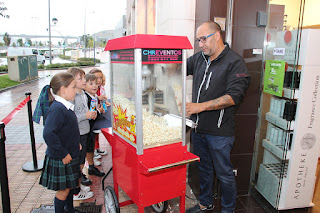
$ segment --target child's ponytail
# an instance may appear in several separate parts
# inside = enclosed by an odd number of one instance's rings
[[[47,90],[49,101],[49,105],[51,105],[51,104],[55,99],[52,93],[51,92],[51,85]]]

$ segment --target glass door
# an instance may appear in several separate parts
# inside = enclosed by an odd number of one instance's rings
[[[302,126],[307,124],[303,117],[307,115],[301,102],[307,103],[306,96],[314,91],[307,85],[313,83],[309,80],[318,77],[310,75],[309,65],[316,66],[317,62],[312,60],[312,54],[308,53],[314,51],[314,46],[319,46],[318,39],[312,40],[320,34],[319,13],[320,1],[306,0],[269,0],[268,9],[268,24],[265,30],[264,50],[261,86],[261,93],[259,111],[259,119],[257,124],[255,148],[251,173],[251,193],[264,205],[265,209],[272,212],[277,210],[308,207],[313,197],[302,199],[301,192],[305,190],[312,195],[313,192],[310,185],[309,189],[306,183],[315,179],[307,179],[306,165],[299,164],[296,159],[302,156],[300,150],[308,150],[306,141],[311,148],[315,142],[316,133],[307,135]],[[300,172],[305,179],[299,183],[299,167],[305,167]],[[299,138],[303,133],[306,140]],[[313,164],[307,168],[314,168]]]

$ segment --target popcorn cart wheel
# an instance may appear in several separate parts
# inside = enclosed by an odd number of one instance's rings
[[[165,213],[167,208],[168,208],[168,201],[163,201],[165,202],[160,202],[156,204],[153,204],[152,207],[155,212],[160,213]]]
[[[106,213],[120,213],[119,203],[117,197],[113,188],[114,187],[112,187],[108,185],[105,189],[104,192],[104,200]]]
[[[102,185],[104,192],[104,197],[105,209],[106,213],[120,213],[120,208],[118,200],[115,192],[112,186],[109,185],[104,188],[104,181],[108,175],[109,175],[112,170],[112,166],[107,173],[103,178],[102,181]],[[165,202],[160,202],[156,204],[151,205],[151,206],[156,213],[165,213],[167,208],[168,208],[168,201],[163,201]]]

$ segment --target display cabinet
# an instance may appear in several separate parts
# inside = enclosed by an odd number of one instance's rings
[[[259,112],[259,121],[257,125],[256,139],[251,176],[251,193],[260,201],[267,201],[274,210],[281,210],[308,207],[312,206],[320,144],[320,98],[319,94],[320,66],[320,61],[317,56],[320,45],[318,39],[320,35],[320,29],[303,29],[299,27],[294,30],[284,30],[266,29],[266,39],[264,53],[264,78],[262,82],[262,88]]]

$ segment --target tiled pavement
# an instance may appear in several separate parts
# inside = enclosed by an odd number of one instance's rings
[[[5,126],[6,142],[5,142],[8,173],[11,208],[11,212],[18,213],[24,213],[29,212],[33,209],[45,204],[52,204],[55,192],[46,189],[39,184],[39,179],[41,172],[24,172],[21,167],[27,162],[32,162],[32,155],[30,138],[27,113],[27,105]],[[65,70],[57,71],[39,71],[39,75],[40,79],[0,92],[0,120],[7,116],[16,106],[26,98],[25,93],[30,90],[33,110],[40,92],[44,85],[48,84],[52,76],[56,73]],[[43,160],[45,155],[46,145],[42,137],[43,126],[34,123],[34,127],[36,143],[37,160]],[[94,197],[81,202],[96,202],[97,205],[102,205],[104,201],[103,193],[100,179],[92,175],[93,184],[90,189],[94,192]],[[102,158],[102,164],[101,169],[106,173],[112,165],[112,159],[110,153]],[[179,212],[179,198],[169,200],[169,206],[167,212]],[[121,212],[126,212],[130,213],[137,212],[137,208],[135,204],[121,207]],[[100,143],[101,147],[111,153],[110,145],[100,133]],[[124,201],[129,199],[120,188],[120,202]],[[112,185],[112,172],[105,181],[105,185]],[[195,201],[186,198],[186,207],[193,205]],[[151,207],[146,207],[144,212],[152,212]],[[79,205],[81,201],[74,201],[75,206]],[[0,202],[0,211],[2,211],[2,205]],[[189,192],[188,197],[193,197]],[[90,68],[85,69],[86,73]]]

